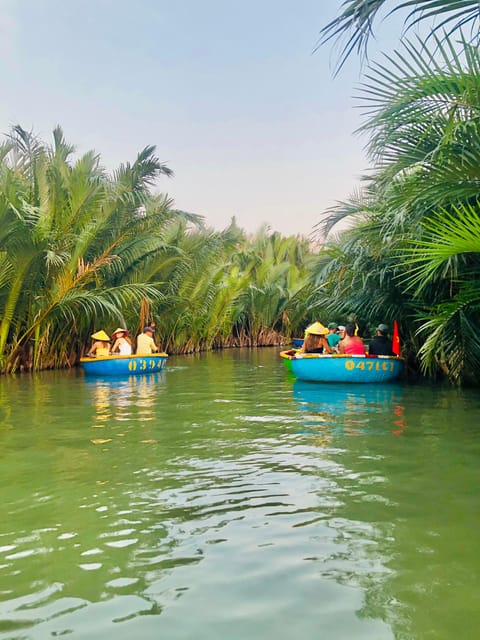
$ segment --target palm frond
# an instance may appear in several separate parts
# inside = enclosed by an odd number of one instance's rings
[[[368,44],[370,39],[375,36],[374,22],[378,19],[383,9],[387,9],[388,0],[345,0],[342,5],[342,13],[320,30],[320,37],[315,50],[334,40],[339,50],[336,73],[340,71],[350,56],[355,52],[363,59],[367,59]],[[478,31],[477,27],[480,19],[480,8],[477,0],[409,0],[394,4],[390,11],[384,11],[386,19],[398,12],[407,11],[400,37],[419,24],[424,23],[440,16],[444,18],[434,23],[430,26],[432,36],[440,37],[442,33],[447,38],[467,25],[471,27],[472,42],[477,45],[478,37]]]

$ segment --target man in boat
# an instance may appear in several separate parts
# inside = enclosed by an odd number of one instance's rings
[[[104,330],[101,330],[91,335],[91,337],[94,341],[90,349],[87,354],[88,357],[97,357],[108,356],[110,351],[110,338]]]
[[[374,338],[370,341],[369,348],[369,355],[375,355],[394,356],[395,354],[392,350],[392,342],[388,335],[388,327],[386,324],[380,323],[376,329],[376,334]]]
[[[151,320],[148,326],[152,329],[152,338],[157,346],[158,347],[157,342],[155,338],[156,325],[155,321]],[[160,348],[158,348],[158,352],[159,350],[160,352]]]
[[[158,351],[159,350],[153,339],[153,330],[151,326],[147,326],[143,329],[143,333],[138,335],[137,340],[137,347],[136,354],[150,354]]]
[[[330,347],[334,350],[336,350],[336,348],[341,339],[341,338],[338,332],[338,326],[336,322],[332,322],[328,324],[328,328],[329,332],[327,336],[327,340]]]

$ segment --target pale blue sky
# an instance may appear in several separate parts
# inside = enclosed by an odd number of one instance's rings
[[[358,80],[358,63],[353,61],[333,80],[331,48],[326,47],[312,55],[320,28],[338,12],[341,0],[168,0],[0,0],[0,56],[2,71],[0,110],[1,132],[18,123],[48,139],[57,122],[63,127],[66,137],[82,152],[94,147],[108,169],[133,158],[144,145],[156,144],[159,157],[176,173],[173,179],[160,182],[159,189],[170,194],[178,208],[201,214],[213,227],[224,228],[234,214],[240,227],[252,232],[263,223],[285,234],[309,233],[325,209],[351,193],[367,165],[362,148],[365,141],[351,135],[361,118],[351,98]]]

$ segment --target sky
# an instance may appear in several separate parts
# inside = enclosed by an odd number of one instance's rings
[[[135,0],[0,0],[0,60],[1,70],[0,131],[5,133],[16,123],[50,141],[53,128],[59,123],[68,141],[81,153],[93,149],[101,155],[103,165],[110,171],[124,161],[133,161],[142,147],[156,145],[158,158],[174,171],[174,178],[161,178],[158,189],[169,194],[178,209],[202,215],[208,225],[219,230],[227,227],[233,215],[240,227],[251,233],[264,224],[285,235],[310,233],[328,207],[352,194],[368,165],[364,151],[365,139],[353,134],[363,120],[352,96],[359,81],[359,63],[353,59],[335,79],[333,49],[327,46],[314,53],[320,29],[339,12],[340,0]]]

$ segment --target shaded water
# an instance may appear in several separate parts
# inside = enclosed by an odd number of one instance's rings
[[[475,638],[480,621],[478,604],[480,561],[477,551],[479,516],[480,446],[479,393],[438,387],[313,385],[289,378],[275,350],[263,349],[171,358],[165,373],[121,380],[87,379],[79,372],[54,372],[0,379],[0,639],[94,638],[191,639],[414,639]]]

